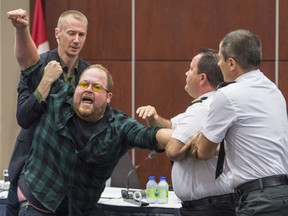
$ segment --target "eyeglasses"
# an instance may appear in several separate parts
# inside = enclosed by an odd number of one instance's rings
[[[100,83],[92,84],[86,81],[84,79],[82,82],[81,80],[78,84],[78,87],[85,90],[86,89],[90,86],[90,84],[92,85],[92,91],[94,92],[101,93],[103,89],[104,90],[108,93],[109,93],[109,91],[103,87]]]

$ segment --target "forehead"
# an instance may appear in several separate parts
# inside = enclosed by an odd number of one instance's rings
[[[219,49],[218,53],[220,54],[221,52],[222,44],[222,40],[219,44]]]
[[[191,67],[197,67],[199,61],[202,55],[203,54],[199,54],[197,55],[192,59],[191,63]]]
[[[98,68],[90,68],[83,72],[82,76],[81,76],[80,80],[84,80],[88,81],[92,83],[97,83],[106,84],[107,80],[107,74],[102,70]]]
[[[87,31],[87,23],[85,21],[77,19],[71,15],[67,15],[69,16],[64,17],[61,23],[61,28],[64,30],[71,29],[81,31]]]

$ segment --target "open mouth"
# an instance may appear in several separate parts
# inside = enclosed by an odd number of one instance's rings
[[[87,104],[93,104],[93,100],[92,97],[91,97],[87,95],[85,96],[83,96],[81,102]]]
[[[78,46],[70,46],[72,50],[76,51],[80,49]]]

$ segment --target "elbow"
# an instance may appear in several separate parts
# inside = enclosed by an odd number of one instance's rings
[[[23,118],[23,114],[20,114],[18,111],[16,115],[18,125],[22,128],[26,129],[29,128],[30,124],[31,125],[27,120],[28,119]]]
[[[170,160],[175,161],[176,158],[174,154],[172,154],[166,150],[166,152],[165,150],[166,155]]]
[[[170,160],[175,161],[175,162],[180,161],[186,156],[186,152],[181,152],[181,148],[183,147],[183,143],[176,139],[172,138],[171,138],[167,144],[165,151],[166,155]]]
[[[18,125],[22,128],[25,129],[29,128],[30,125],[29,124],[25,124],[24,121],[18,120],[17,121]]]

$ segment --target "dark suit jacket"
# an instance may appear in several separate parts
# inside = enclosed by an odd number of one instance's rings
[[[10,161],[8,169],[9,175],[9,181],[13,184],[17,184],[18,179],[24,164],[27,156],[29,152],[32,141],[35,126],[38,122],[39,117],[45,110],[45,104],[39,104],[31,89],[25,84],[20,80],[17,90],[18,90],[17,115],[16,115],[18,123],[22,128],[20,132],[17,137],[16,141]],[[45,53],[39,56],[45,65],[49,62],[53,60],[60,62],[60,60],[57,49],[55,49]],[[78,73],[76,76],[75,82],[78,83],[80,75],[90,64],[83,59],[79,58],[78,67]]]

